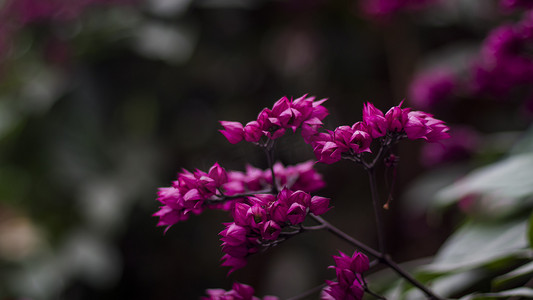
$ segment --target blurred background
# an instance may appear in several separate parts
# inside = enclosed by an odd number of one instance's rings
[[[329,128],[361,121],[363,103],[370,101],[384,111],[406,98],[409,107],[410,84],[417,74],[440,63],[460,73],[477,54],[486,34],[497,24],[517,19],[517,14],[499,12],[498,1],[468,0],[424,1],[377,11],[362,1],[290,0],[2,0],[0,4],[0,299],[198,299],[208,287],[229,289],[234,280],[253,285],[258,295],[273,294],[283,297],[294,296],[335,276],[327,266],[333,263],[331,256],[342,250],[350,253],[354,249],[325,233],[305,234],[261,255],[252,256],[247,267],[227,277],[227,268],[219,267],[221,254],[218,234],[229,219],[225,212],[210,211],[172,227],[165,235],[152,214],[157,211],[156,188],[170,185],[181,168],[206,170],[216,161],[227,169],[244,170],[246,163],[265,169],[267,163],[261,151],[245,143],[230,145],[220,133],[218,120],[248,122],[284,95],[296,98],[306,94],[329,99],[324,105],[331,111],[325,123]],[[390,252],[398,262],[432,256],[459,221],[455,210],[435,219],[427,215],[418,202],[402,201],[406,188],[431,165],[471,157],[468,146],[455,156],[442,156],[439,149],[423,150],[420,142],[409,142],[395,149],[401,158],[390,211],[385,211]],[[316,194],[332,198],[333,209],[324,217],[368,244],[376,245],[367,178],[363,170],[345,162],[332,165],[316,164],[328,186]],[[506,130],[512,133],[495,135],[473,166],[499,156],[517,136],[512,131],[526,129],[532,115],[524,114],[521,102],[488,102],[483,96],[471,101],[459,101],[467,96],[460,94],[452,105],[445,105],[435,110],[436,117],[452,124],[462,124],[482,135]],[[313,159],[312,149],[296,136],[287,136],[277,148],[276,159],[288,165]],[[382,199],[389,196],[390,173],[381,170]],[[453,174],[465,173],[473,164],[458,163]]]

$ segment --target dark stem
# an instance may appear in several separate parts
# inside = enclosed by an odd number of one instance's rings
[[[274,141],[269,139],[268,143],[267,141],[267,146],[264,148],[267,159],[267,162],[271,172],[272,180],[272,193],[274,194],[278,194],[278,190],[273,164],[274,166]]]
[[[366,253],[376,258],[381,261],[382,254],[379,252],[352,237],[330,223],[321,217],[313,214],[309,214],[314,220],[321,224],[325,226],[325,229],[340,238],[360,249]]]
[[[205,202],[208,204],[216,204],[240,198],[243,198],[256,195],[259,194],[264,194],[271,193],[271,189],[267,189],[269,190],[263,190],[246,193],[233,195],[222,195],[218,196],[218,198],[211,199],[207,199]]]
[[[369,177],[371,193],[376,224],[378,241],[378,248],[381,253],[384,254],[386,253],[384,234],[383,226],[383,222],[381,214],[381,206],[379,202],[379,198],[378,194],[374,168],[367,169]]]
[[[405,271],[388,256],[355,239],[330,223],[321,217],[310,214],[311,217],[319,223],[325,226],[325,229],[340,238],[360,249],[367,254],[376,258],[379,262],[388,266],[392,269],[398,274],[420,290],[425,293],[428,299],[435,300],[442,300],[444,299],[436,295],[430,290]]]

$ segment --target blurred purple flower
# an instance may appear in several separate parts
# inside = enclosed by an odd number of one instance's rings
[[[527,86],[533,84],[533,60],[530,54],[530,50],[533,45],[533,12],[528,12],[521,21],[513,25],[503,25],[491,31],[483,43],[480,56],[477,62],[472,66],[472,78],[471,87],[474,93],[481,95],[489,95],[498,98],[505,98],[515,88],[521,86]]]
[[[222,289],[210,289],[206,290],[207,297],[202,297],[201,300],[262,300],[259,298],[254,296],[254,290],[251,286],[235,282],[232,287],[232,290],[226,291]],[[278,297],[272,296],[266,296],[261,299],[266,300],[278,300]]]
[[[467,127],[452,127],[453,133],[449,139],[444,140],[439,143],[427,144],[422,148],[422,163],[428,167],[443,163],[457,161],[469,158],[478,148],[480,144],[480,138],[478,133],[472,129]]]
[[[500,0],[500,5],[504,10],[509,11],[520,8],[526,9],[530,9],[533,8],[533,0]]]
[[[443,69],[434,70],[423,72],[417,75],[411,83],[409,89],[409,100],[415,107],[426,110],[430,110],[439,104],[444,102],[452,97],[457,84],[456,77],[451,71]]]
[[[424,8],[428,5],[440,0],[362,0],[360,3],[360,7],[364,14],[368,17],[379,20],[388,19],[399,13],[403,11],[411,11],[418,10]]]

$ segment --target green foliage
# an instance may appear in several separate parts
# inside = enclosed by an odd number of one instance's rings
[[[511,149],[505,157],[488,165],[480,167],[461,176],[465,168],[447,168],[442,172],[435,170],[417,181],[408,194],[416,199],[410,199],[410,205],[420,205],[434,214],[458,206],[462,212],[464,219],[455,231],[446,241],[429,263],[418,263],[413,272],[416,278],[429,286],[439,295],[464,300],[497,299],[511,297],[533,297],[533,289],[523,286],[529,283],[533,275],[533,216],[531,212],[533,205],[533,132],[529,130]],[[379,273],[375,277],[377,290],[386,291],[390,299],[424,299],[424,295],[403,280],[380,281],[376,278],[384,275]],[[423,198],[427,203],[421,204]]]
[[[504,298],[511,297],[526,297],[530,298],[533,297],[533,289],[528,288],[524,287],[519,288],[498,292],[494,293],[474,294],[468,295],[459,299],[462,300],[487,300]]]

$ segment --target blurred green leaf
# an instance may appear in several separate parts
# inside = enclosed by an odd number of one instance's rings
[[[481,202],[479,209],[487,213],[491,213],[501,215],[515,210],[529,203],[533,200],[533,162],[533,154],[529,153],[509,157],[503,160],[472,172],[461,180],[454,184],[438,192],[437,197],[437,203],[443,206],[450,205],[463,198],[470,196],[478,196]]]
[[[469,169],[463,165],[453,165],[440,168],[427,172],[422,176],[416,179],[406,192],[403,200],[401,201],[406,204],[410,213],[420,213],[425,212],[435,206],[436,194],[441,190],[451,185],[466,174]]]
[[[533,277],[533,262],[530,262],[517,268],[510,272],[503,275],[497,277],[493,280],[492,284],[494,288],[498,288],[504,285],[517,280],[526,279]]]
[[[448,239],[437,254],[433,263],[423,268],[423,271],[431,273],[455,273],[481,266],[506,258],[522,258],[532,254],[531,250],[525,249],[528,244],[526,238],[527,221],[516,221],[504,223],[500,222],[499,223],[479,222],[470,221],[464,225]]]
[[[514,155],[531,153],[533,150],[533,126],[531,126],[522,136],[520,140],[516,143],[514,144],[509,153],[510,155]]]
[[[518,288],[504,291],[495,293],[474,294],[463,296],[465,297],[460,298],[460,300],[488,300],[500,298],[513,297],[533,297],[533,289],[528,288],[524,287],[520,287],[522,288]]]

